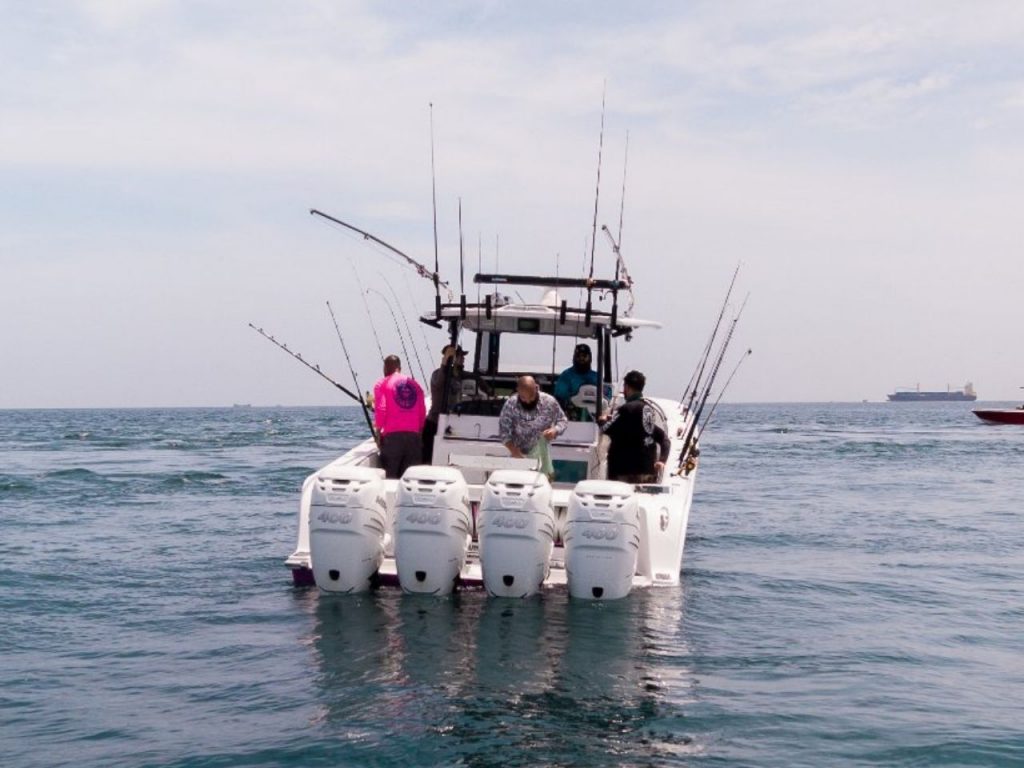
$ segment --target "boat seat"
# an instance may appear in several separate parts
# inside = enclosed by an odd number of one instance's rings
[[[583,419],[592,421],[596,418],[598,398],[598,389],[597,385],[583,384],[574,396],[570,398],[571,404],[577,408],[579,413],[588,417]],[[608,400],[601,400],[601,411],[607,413],[609,405]]]

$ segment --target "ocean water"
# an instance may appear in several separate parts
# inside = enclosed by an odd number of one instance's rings
[[[985,426],[962,404],[723,405],[705,439],[680,588],[637,592],[617,603],[575,603],[558,589],[528,601],[495,601],[473,592],[446,599],[404,597],[393,592],[343,599],[293,587],[282,561],[293,549],[298,490],[303,477],[353,444],[361,434],[360,413],[349,408],[0,411],[0,763],[4,766],[662,766],[1024,766],[1024,427]]]

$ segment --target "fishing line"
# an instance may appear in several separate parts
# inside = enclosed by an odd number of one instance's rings
[[[357,376],[341,333],[339,325],[332,307],[328,300],[326,303],[348,366],[357,392],[362,392]],[[368,407],[364,399],[360,396],[360,404],[368,427],[379,450],[380,446],[379,438],[375,429],[373,423]]]
[[[412,332],[404,313],[400,315],[406,329],[408,336],[409,343],[412,347],[416,362],[420,372],[421,380],[425,380],[424,375],[424,371],[417,347],[414,342]],[[382,272],[377,272],[389,290],[394,300],[396,305],[401,306],[401,302],[398,297],[391,283]],[[410,368],[413,362],[409,360]]]
[[[368,302],[366,298],[366,293],[360,278],[358,270],[353,261],[351,264],[356,280],[361,297],[380,357],[382,364],[385,357],[378,333],[376,328]]]
[[[404,359],[411,365],[411,361],[408,352],[405,339],[393,307],[385,294],[374,288],[368,288],[367,292],[377,293],[385,303],[391,313],[397,334],[403,350]]]
[[[287,344],[279,341],[272,335],[250,322],[248,326],[282,350],[311,370],[319,376],[327,381],[349,397],[358,402],[363,403],[362,397],[354,393],[322,371],[319,365],[308,362],[300,353],[295,352],[289,348]]]

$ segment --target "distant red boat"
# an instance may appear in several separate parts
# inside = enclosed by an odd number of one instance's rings
[[[1024,425],[1024,406],[1014,409],[994,409],[990,410],[980,409],[976,409],[972,412],[980,419],[989,422],[1007,424],[1019,424]]]

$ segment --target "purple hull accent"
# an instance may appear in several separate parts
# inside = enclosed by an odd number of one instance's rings
[[[317,586],[312,570],[306,567],[292,568],[293,586],[298,587],[308,587]],[[390,588],[400,588],[398,577],[394,572],[389,574],[378,574],[374,586]],[[460,579],[457,585],[457,589],[479,589],[483,587],[482,581],[478,579]]]

